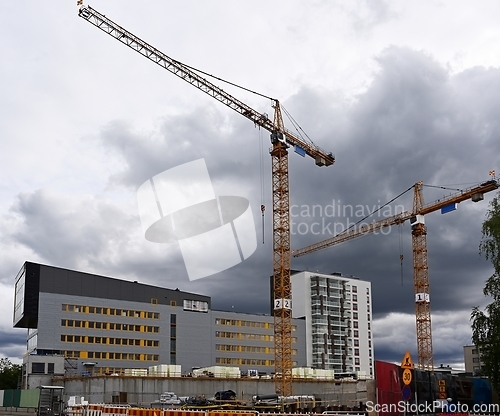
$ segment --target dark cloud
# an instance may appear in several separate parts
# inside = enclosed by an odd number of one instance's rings
[[[165,116],[158,128],[151,132],[138,131],[126,122],[116,121],[105,126],[95,139],[111,156],[121,158],[122,165],[109,179],[111,185],[124,188],[134,200],[137,188],[151,177],[172,167],[200,158],[205,158],[214,187],[219,194],[244,196],[249,199],[258,233],[258,249],[248,260],[220,274],[189,282],[178,246],[174,244],[158,245],[144,241],[138,216],[133,209],[97,198],[84,197],[73,199],[43,189],[19,195],[11,210],[19,226],[7,235],[9,243],[26,246],[40,259],[49,264],[211,295],[215,309],[269,314],[269,277],[272,271],[269,134],[257,129],[247,120],[216,103],[200,106],[192,113]],[[500,70],[493,68],[476,68],[454,75],[425,52],[393,46],[384,50],[376,59],[379,67],[366,91],[358,95],[353,103],[346,103],[340,93],[304,87],[284,103],[315,143],[336,155],[337,162],[329,168],[317,168],[309,158],[302,159],[290,150],[290,182],[291,204],[298,206],[361,206],[362,216],[408,189],[405,194],[388,208],[394,213],[399,203],[407,210],[412,210],[413,195],[411,187],[416,181],[458,189],[488,179],[488,171],[496,167],[500,145],[498,123],[500,107],[496,87],[500,82]],[[404,324],[406,336],[402,339],[388,329],[374,329],[376,357],[397,360],[406,347],[395,346],[395,339],[408,346],[415,345],[413,275],[410,228],[406,223],[401,229],[393,226],[387,235],[369,235],[292,261],[292,268],[330,273],[337,270],[372,282],[374,316],[382,325],[388,318],[394,328]],[[444,363],[461,361],[463,343],[468,341],[469,322],[462,323],[473,305],[483,302],[482,286],[492,267],[478,255],[482,223],[491,194],[481,203],[462,202],[458,211],[443,216],[437,212],[427,215],[432,311],[441,317],[434,322],[436,334],[457,323],[451,320],[453,313],[461,313],[462,325],[453,345],[446,346],[436,338],[435,353]],[[334,217],[297,215],[293,220],[309,226],[322,219],[344,227],[360,219],[360,215],[340,215]],[[292,248],[299,248],[330,236],[328,230],[318,235],[296,233],[292,235]],[[453,191],[441,188],[424,188],[424,200],[433,201]],[[264,237],[261,233],[260,202],[267,204]],[[25,259],[20,259],[8,279],[13,278]],[[261,174],[261,157],[265,167]]]

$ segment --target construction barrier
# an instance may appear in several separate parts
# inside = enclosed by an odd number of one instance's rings
[[[254,416],[258,414],[258,412],[256,411],[248,411],[228,410],[211,410],[208,412],[208,416]]]
[[[164,416],[163,411],[164,410],[158,409],[138,408],[128,408],[128,416]]]
[[[310,414],[292,413],[284,413],[268,412],[262,413],[257,410],[194,410],[172,409],[137,408],[124,405],[98,404],[89,404],[87,405],[76,405],[66,408],[66,412],[68,416],[311,416]]]
[[[84,405],[78,404],[80,405],[73,405],[66,408],[66,415],[69,416],[85,416],[86,406]]]
[[[129,406],[116,406],[104,405],[102,409],[102,416],[122,416],[127,415],[128,407]]]
[[[86,416],[102,416],[103,404],[89,404],[87,407],[86,412]]]
[[[207,414],[205,411],[193,410],[185,410],[167,409],[169,410],[164,410],[164,415],[162,416],[207,416]]]

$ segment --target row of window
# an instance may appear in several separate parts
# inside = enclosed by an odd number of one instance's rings
[[[252,340],[270,342],[274,342],[274,336],[272,335],[261,334],[243,333],[232,332],[216,331],[215,334],[216,338],[227,338],[245,340]],[[292,343],[297,343],[297,338],[292,336]]]
[[[215,325],[234,326],[258,328],[274,330],[274,323],[270,322],[260,322],[243,320],[237,319],[215,318]],[[298,326],[292,325],[291,331],[296,331]]]
[[[216,331],[214,335],[218,338],[230,338],[235,339],[252,340],[272,342],[274,341],[274,336],[272,335],[259,334],[243,333],[232,332]]]
[[[159,347],[159,341],[157,340],[138,339],[126,338],[102,337],[87,336],[75,335],[66,335],[64,334],[60,336],[62,342],[86,343],[93,344],[99,344],[118,345],[129,346],[152,347]]]
[[[232,358],[216,357],[216,364],[229,365],[237,365],[260,366],[274,366],[274,360],[249,359],[245,358]],[[297,366],[297,362],[293,362],[293,366]]]
[[[62,311],[69,312],[99,314],[115,316],[132,317],[136,318],[149,319],[159,319],[159,313],[146,311],[122,309],[102,307],[82,305],[62,304]]]
[[[268,347],[249,346],[239,345],[216,344],[216,350],[218,351],[239,352],[243,352],[263,354],[274,354],[274,348]],[[296,350],[295,351],[296,354]]]
[[[159,327],[157,326],[138,325],[117,323],[104,322],[86,321],[81,320],[61,319],[61,327],[71,327],[93,329],[113,330],[120,331],[144,332],[153,333],[159,333]]]
[[[118,360],[139,361],[159,361],[159,354],[143,354],[133,353],[111,352],[89,351],[82,351],[67,350],[61,352],[67,358],[94,359]]]
[[[274,354],[274,348],[268,347],[247,346],[241,345],[216,344],[216,351],[237,352],[253,353],[264,354]],[[296,355],[298,354],[296,349],[292,349],[292,355]]]
[[[138,361],[159,361],[159,355],[155,354],[145,354],[131,353],[109,352],[89,351],[87,352],[87,357],[81,357],[86,353],[82,352],[80,356],[81,358],[96,359],[119,360]]]

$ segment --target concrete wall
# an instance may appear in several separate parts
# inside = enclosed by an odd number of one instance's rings
[[[83,397],[91,403],[110,403],[126,396],[126,402],[149,407],[151,402],[159,399],[159,395],[163,392],[174,392],[179,396],[193,396],[204,395],[208,398],[212,397],[218,391],[231,389],[236,392],[238,400],[250,402],[254,395],[274,394],[275,390],[274,380],[262,379],[221,379],[209,378],[205,379],[179,378],[105,376],[103,377],[88,377],[64,381],[65,389],[65,397],[74,396]],[[293,381],[293,395],[314,395],[316,399],[321,401],[324,407],[341,406],[354,407],[369,400],[375,401],[374,380],[344,381],[303,380],[305,381]]]

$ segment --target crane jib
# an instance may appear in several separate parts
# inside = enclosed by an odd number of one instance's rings
[[[296,135],[269,119],[266,114],[261,114],[212,83],[187,66],[163,53],[89,6],[81,6],[79,10],[79,16],[150,60],[165,69],[209,95],[250,120],[257,126],[261,127],[270,132],[280,131],[285,135],[287,144],[301,148],[296,152],[303,156],[306,154],[314,159],[317,166],[330,166],[335,162],[335,158],[331,152],[327,152],[312,143],[308,143]],[[274,100],[275,106],[279,108],[278,100]]]

